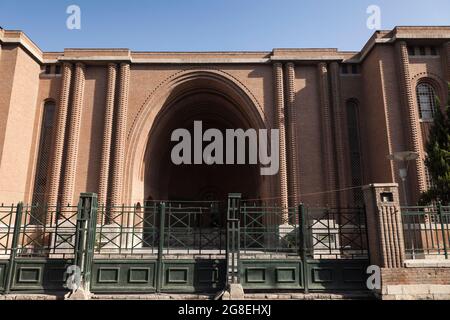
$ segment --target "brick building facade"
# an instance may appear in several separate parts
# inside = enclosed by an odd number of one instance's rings
[[[420,192],[427,188],[427,177],[424,165],[424,146],[436,95],[444,102],[446,98],[446,81],[450,81],[450,27],[398,27],[391,31],[377,31],[360,52],[343,52],[333,49],[275,49],[271,52],[224,52],[176,53],[134,52],[124,49],[67,49],[62,52],[42,52],[23,32],[0,30],[1,56],[0,121],[0,202],[25,202],[73,203],[81,191],[97,192],[102,202],[129,203],[151,199],[221,197],[229,191],[240,191],[248,198],[279,197],[281,204],[302,202],[320,205],[350,205],[359,200],[359,190],[329,192],[377,182],[399,182],[398,164],[387,159],[387,155],[400,151],[411,150],[420,154],[419,160],[410,165],[408,181],[408,203],[415,203]],[[251,167],[232,168],[228,171],[201,168],[189,171],[167,165],[168,133],[194,119],[202,119],[211,126],[249,128],[280,128],[280,171],[278,176],[260,178]],[[196,185],[190,187],[182,182],[189,180]],[[222,180],[220,186],[212,180]]]
[[[398,27],[392,30],[376,32],[360,52],[344,52],[333,49],[275,49],[269,52],[136,52],[125,49],[66,49],[62,52],[43,52],[21,31],[0,30],[0,203],[77,204],[81,192],[98,193],[98,203],[112,205],[144,203],[149,200],[224,200],[230,192],[241,193],[243,199],[272,200],[283,207],[294,207],[300,203],[314,207],[353,207],[366,204],[370,262],[381,267],[384,284],[382,294],[393,297],[410,293],[434,297],[432,292],[444,291],[448,298],[448,263],[441,269],[439,263],[405,264],[405,241],[402,230],[399,203],[415,204],[430,182],[424,164],[424,145],[436,106],[435,98],[447,101],[447,84],[450,80],[450,27]],[[206,165],[176,166],[170,160],[172,130],[179,128],[191,130],[194,120],[202,120],[204,128],[231,129],[279,129],[279,173],[274,176],[261,176],[258,165],[210,166]],[[388,156],[401,151],[414,151],[419,157],[409,163],[405,190],[395,184],[400,182],[399,170],[406,164],[389,160]],[[386,191],[394,196],[386,204],[382,197]],[[415,284],[425,285],[414,291]],[[343,272],[338,265],[333,272]]]

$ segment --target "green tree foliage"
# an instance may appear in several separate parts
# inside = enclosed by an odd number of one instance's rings
[[[432,187],[421,195],[420,204],[423,205],[427,205],[433,202],[441,201],[445,205],[450,205],[450,82],[448,85],[448,92],[449,96],[447,105],[442,112],[442,108],[437,108],[434,116],[434,120],[426,146],[427,156],[425,162],[432,179]],[[440,105],[439,100],[437,105]]]

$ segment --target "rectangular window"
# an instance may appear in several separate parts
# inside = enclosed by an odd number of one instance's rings
[[[421,56],[425,56],[426,54],[426,48],[423,46],[421,46],[420,49],[420,54]]]
[[[408,46],[408,53],[410,56],[414,56],[415,54],[415,47],[411,46]]]
[[[341,73],[344,74],[348,74],[348,66],[346,64],[342,64],[341,67]]]
[[[431,51],[431,55],[436,56],[438,55],[437,50],[437,48],[435,46],[431,46],[430,51]]]

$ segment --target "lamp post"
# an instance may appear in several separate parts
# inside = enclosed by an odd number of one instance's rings
[[[419,155],[417,152],[409,151],[403,151],[401,152],[395,152],[392,154],[387,156],[388,159],[394,161],[400,162],[404,164],[404,167],[399,169],[399,175],[402,182],[402,185],[404,201],[405,206],[409,205],[408,204],[407,192],[406,187],[406,180],[407,178],[409,165],[409,161],[418,159]]]

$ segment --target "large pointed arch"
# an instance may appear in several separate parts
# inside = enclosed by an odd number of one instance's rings
[[[148,151],[150,139],[158,139],[154,134],[158,126],[167,116],[175,102],[196,92],[201,92],[219,96],[235,107],[235,111],[247,126],[255,129],[270,128],[270,124],[267,120],[263,110],[256,99],[244,85],[231,75],[223,71],[215,69],[191,69],[178,72],[165,80],[154,90],[150,94],[140,109],[128,133],[126,161],[124,200],[128,202],[136,202],[141,201],[146,197],[145,190],[145,158]],[[265,183],[263,194],[268,191]]]

